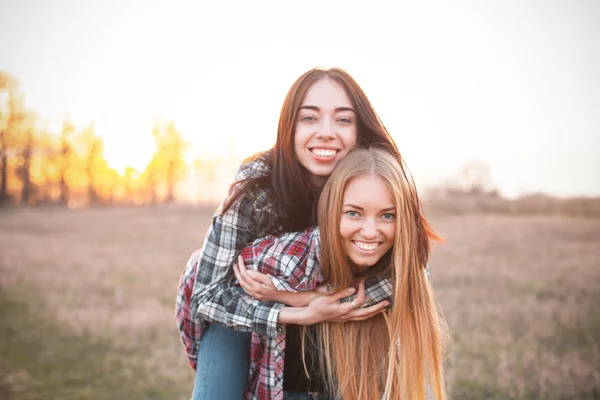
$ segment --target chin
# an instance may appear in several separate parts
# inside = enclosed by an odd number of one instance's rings
[[[355,258],[351,258],[351,260],[355,265],[361,269],[366,269],[375,265],[380,258],[372,258],[366,259],[362,257],[353,257]]]
[[[333,171],[333,168],[329,168],[325,169],[321,168],[316,168],[308,171],[315,176],[326,180]]]

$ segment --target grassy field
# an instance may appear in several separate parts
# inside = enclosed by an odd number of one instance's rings
[[[210,207],[165,206],[136,208],[73,210],[54,208],[13,209],[0,211],[0,399],[188,399],[194,377],[183,354],[174,319],[174,299],[179,276],[189,254],[200,246],[213,211]],[[520,216],[474,214],[457,216],[433,216],[430,221],[447,242],[435,246],[431,263],[432,281],[448,323],[453,341],[448,354],[448,374],[453,399],[600,399],[600,220],[554,216]]]

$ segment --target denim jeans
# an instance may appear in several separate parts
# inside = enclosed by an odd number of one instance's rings
[[[212,322],[205,332],[199,346],[197,367],[192,396],[192,400],[240,400],[244,393],[248,374],[251,333],[235,331]]]

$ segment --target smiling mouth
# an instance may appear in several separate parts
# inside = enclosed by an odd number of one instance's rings
[[[313,148],[309,150],[315,155],[315,156],[323,158],[330,158],[336,155],[338,151],[339,150],[333,149]]]
[[[381,244],[381,242],[369,242],[351,241],[354,246],[360,250],[366,252],[372,252],[376,250]]]

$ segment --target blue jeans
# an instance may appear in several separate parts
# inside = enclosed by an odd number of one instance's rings
[[[245,389],[248,374],[249,362],[249,352],[251,336],[251,332],[238,332],[215,323],[211,323],[205,332],[199,346],[197,367],[192,396],[192,400],[238,400],[242,399]]]

